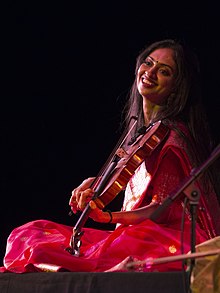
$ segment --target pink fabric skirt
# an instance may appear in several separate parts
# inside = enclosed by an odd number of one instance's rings
[[[72,227],[46,220],[38,220],[27,223],[13,230],[8,239],[7,244],[6,253],[4,259],[4,266],[0,270],[2,272],[13,272],[18,273],[48,271],[96,272],[115,271],[128,271],[126,264],[131,261],[141,261],[145,263],[149,258],[157,259],[158,258],[177,255],[181,255],[181,233],[179,227],[166,227],[166,225],[157,224],[148,219],[138,225],[132,226],[120,226],[113,231],[108,231],[89,228],[83,228],[84,233],[81,239],[82,243],[80,256],[71,255],[66,249],[69,245],[72,232]],[[153,266],[145,265],[135,269],[143,271],[159,271],[182,270],[182,262],[176,261]],[[190,252],[190,223],[185,223],[183,239],[184,241],[184,253]],[[197,229],[197,244],[207,240],[204,232]]]

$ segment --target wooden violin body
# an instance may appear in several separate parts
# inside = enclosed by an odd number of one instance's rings
[[[126,186],[128,182],[136,170],[141,164],[160,144],[165,138],[168,134],[169,128],[160,121],[158,121],[150,127],[150,129],[142,136],[133,143],[127,152],[123,152],[123,157],[120,159],[112,173],[109,180],[108,180],[104,189],[94,200],[98,208],[102,209],[114,199]]]

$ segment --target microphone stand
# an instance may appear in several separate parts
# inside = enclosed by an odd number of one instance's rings
[[[214,150],[207,160],[199,167],[192,170],[189,177],[184,180],[180,187],[164,200],[164,201],[151,215],[150,219],[154,221],[158,218],[165,209],[171,205],[173,201],[177,199],[182,193],[182,192],[186,195],[189,200],[191,217],[191,252],[194,253],[196,244],[196,234],[195,230],[196,226],[196,215],[197,207],[199,202],[200,194],[199,189],[194,185],[194,181],[220,156],[220,144]],[[190,272],[189,277],[195,264],[195,260],[196,259],[192,258],[190,264]]]

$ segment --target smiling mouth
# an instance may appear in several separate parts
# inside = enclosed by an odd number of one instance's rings
[[[155,86],[155,83],[151,82],[148,78],[144,77],[142,77],[142,79],[141,79],[143,84],[151,87]]]

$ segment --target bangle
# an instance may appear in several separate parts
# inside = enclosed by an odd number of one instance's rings
[[[113,218],[112,216],[112,212],[110,210],[106,210],[107,214],[108,213],[110,217],[110,220],[106,223],[111,223]]]

